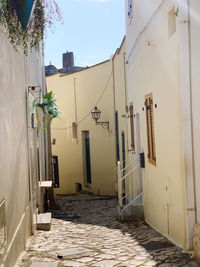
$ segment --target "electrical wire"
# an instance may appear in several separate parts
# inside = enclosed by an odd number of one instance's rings
[[[98,105],[104,95],[104,92],[105,94],[107,87],[108,89],[108,85],[111,79],[112,75],[113,72],[111,72],[104,88],[97,102],[96,103],[88,113],[78,122],[77,121],[77,125],[81,124],[82,122],[86,120],[89,115],[90,115],[93,108]],[[74,127],[72,126],[67,126],[69,127],[59,128],[52,128],[50,129],[54,131],[59,130],[66,130],[71,129]]]

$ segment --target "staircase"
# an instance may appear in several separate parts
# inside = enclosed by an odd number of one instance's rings
[[[142,203],[142,198],[143,194],[142,189],[142,181],[141,174],[140,159],[141,158],[137,157],[131,161],[123,168],[120,166],[124,164],[123,163],[121,164],[119,160],[117,164],[118,187],[118,214],[121,221],[126,221],[131,220],[136,217],[142,217],[144,216]]]

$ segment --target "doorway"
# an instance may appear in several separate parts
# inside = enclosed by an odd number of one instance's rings
[[[84,175],[85,185],[91,184],[92,183],[91,172],[91,165],[90,148],[90,136],[89,131],[82,131],[83,148],[83,159]]]
[[[140,125],[140,117],[139,113],[136,113],[135,118],[135,122],[136,138],[136,153],[139,158],[139,153],[143,152],[142,151],[141,144],[141,140]],[[138,171],[139,179],[139,188],[140,192],[144,191],[142,189],[142,170],[140,167]]]

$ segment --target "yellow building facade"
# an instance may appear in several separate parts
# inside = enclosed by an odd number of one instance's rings
[[[47,85],[48,91],[52,91],[56,94],[57,104],[62,113],[59,119],[52,122],[51,129],[51,136],[56,139],[56,144],[52,146],[52,153],[58,156],[59,172],[59,178],[60,186],[54,190],[55,194],[70,194],[85,190],[97,194],[107,194],[116,195],[116,175],[115,136],[114,107],[113,67],[112,59],[75,73],[61,76],[59,74],[53,75],[47,78]],[[92,117],[91,112],[96,105],[101,112],[101,116],[98,122],[109,122],[109,129],[107,124],[100,125],[96,125],[95,121]]]

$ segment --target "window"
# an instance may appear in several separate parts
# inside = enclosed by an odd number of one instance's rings
[[[152,164],[156,166],[156,159],[155,142],[154,126],[153,109],[153,102],[152,93],[145,96],[146,116],[147,134],[148,156],[148,161]]]
[[[130,18],[132,14],[132,10],[133,6],[132,1],[134,0],[128,0],[128,17]]]
[[[134,130],[134,118],[133,107],[133,103],[130,103],[129,109],[130,113],[130,122],[131,138],[131,147],[134,152],[135,150],[135,145]]]
[[[15,2],[14,0],[12,4],[15,9],[18,16],[21,24],[23,28],[27,28],[26,27],[28,23],[31,12],[33,6],[34,0],[16,0]]]

